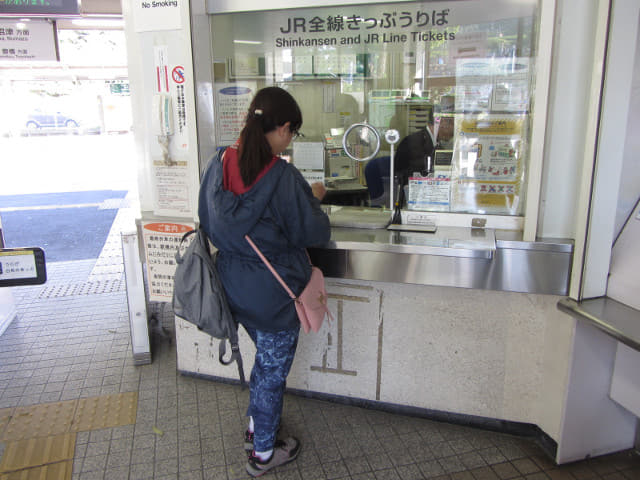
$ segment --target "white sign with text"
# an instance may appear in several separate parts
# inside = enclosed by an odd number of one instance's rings
[[[42,20],[32,19],[28,21],[4,19],[0,19],[0,61],[6,60],[11,61],[58,61],[57,45],[54,33],[54,27],[52,23],[47,20]]]
[[[180,9],[180,0],[134,0],[133,4],[136,32],[168,30],[178,30],[182,28]]]

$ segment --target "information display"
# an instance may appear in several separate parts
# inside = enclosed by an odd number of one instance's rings
[[[18,286],[27,285],[38,285],[46,282],[46,272],[44,251],[40,248],[10,248],[0,249],[0,287]]]
[[[21,19],[0,19],[0,61],[55,61],[59,60],[57,38],[55,28],[55,23],[44,19],[32,19],[26,22]]]
[[[0,16],[22,16],[26,17],[35,16],[58,16],[79,15],[79,4],[78,0],[0,0]]]

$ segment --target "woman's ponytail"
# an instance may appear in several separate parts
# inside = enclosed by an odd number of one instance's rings
[[[278,87],[266,87],[258,92],[251,103],[247,115],[244,127],[240,134],[239,159],[239,165],[241,177],[245,186],[250,186],[273,157],[273,153],[265,135],[288,122],[289,122],[291,131],[295,131],[299,129],[302,123],[302,116],[299,108],[294,98],[286,91]]]
[[[239,164],[241,177],[245,186],[251,185],[262,170],[272,158],[271,148],[265,136],[265,131],[263,125],[263,112],[259,109],[252,109],[247,115],[246,122],[240,136],[240,159]]]

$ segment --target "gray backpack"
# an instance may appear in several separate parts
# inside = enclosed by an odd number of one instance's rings
[[[201,229],[188,231],[182,238],[175,256],[177,264],[174,280],[173,300],[172,304],[175,315],[195,325],[200,330],[220,340],[219,345],[219,360],[221,364],[228,365],[236,361],[241,384],[245,386],[245,379],[238,341],[238,325],[233,318],[228,305],[227,299],[215,266],[217,251],[212,255],[209,250],[209,245],[206,233]],[[180,255],[181,247],[187,238],[195,232],[195,236],[182,256]],[[232,351],[229,360],[223,360],[226,353],[226,339],[230,342]]]

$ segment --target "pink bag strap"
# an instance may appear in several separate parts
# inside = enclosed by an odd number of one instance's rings
[[[277,272],[271,264],[266,258],[255,244],[248,235],[245,235],[245,238],[264,263],[279,282],[287,292],[291,298],[295,300],[297,298],[292,291]]]

